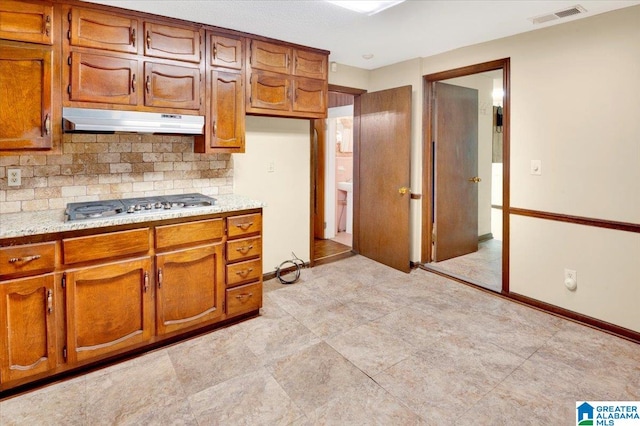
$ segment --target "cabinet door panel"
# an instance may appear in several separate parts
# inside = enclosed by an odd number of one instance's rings
[[[137,60],[133,59],[99,55],[77,52],[71,52],[71,71],[69,95],[71,101],[104,103],[128,105],[137,105]]]
[[[243,46],[244,44],[242,39],[210,34],[210,60],[211,66],[218,67],[222,67],[240,70],[243,64]]]
[[[290,93],[290,78],[286,76],[277,74],[270,74],[259,72],[253,72],[251,78],[250,86],[251,84],[250,104],[251,108],[263,109],[281,111],[289,111],[291,108]]]
[[[17,149],[52,148],[52,122],[56,118],[52,116],[52,50],[48,47],[37,47],[33,46],[24,48],[0,45],[0,112],[0,150]]]
[[[145,106],[176,108],[199,110],[201,105],[200,82],[200,69],[196,67],[187,67],[146,62],[145,67]]]
[[[326,110],[326,105],[328,93],[326,81],[318,80],[298,78],[293,81],[294,90],[293,110],[300,112],[311,112],[320,114],[324,114]]]
[[[144,27],[145,33],[144,54],[148,56],[199,63],[201,58],[201,33],[197,30],[170,26],[147,22],[145,22]]]
[[[211,130],[212,134],[211,141],[211,147],[233,148],[244,149],[244,114],[243,79],[241,74],[213,71],[211,73]]]
[[[294,52],[294,58],[293,75],[324,80],[327,80],[327,55],[322,53],[310,52],[296,49]]]
[[[286,46],[254,40],[251,41],[250,58],[251,68],[286,74],[291,74],[291,61],[292,49]]]
[[[223,314],[222,306],[224,298],[224,262],[222,254],[222,243],[162,254],[156,256],[157,272],[157,326],[159,335],[199,324],[209,323],[221,318]]]
[[[137,53],[138,33],[137,35],[138,20],[120,15],[115,15],[103,12],[79,8],[74,8],[71,10],[70,37],[70,44],[73,46],[79,46],[113,51],[125,53]]]
[[[0,283],[0,296],[2,300],[0,322],[1,359],[0,374],[3,382],[24,378],[53,369],[57,364],[55,331],[57,308],[56,310],[54,274],[41,275],[43,276],[20,279]]]
[[[26,3],[21,1],[3,0],[0,4],[0,38],[5,39],[44,44],[53,44],[53,27],[55,20],[53,6],[49,4],[31,3]]]
[[[144,258],[75,270],[67,273],[67,308],[68,358],[71,363],[96,357],[147,341],[152,336],[153,312],[150,283],[151,262],[149,258]]]

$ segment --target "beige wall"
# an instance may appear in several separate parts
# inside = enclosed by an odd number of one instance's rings
[[[409,84],[414,87],[412,189],[420,192],[422,145],[422,75],[507,57],[511,58],[511,206],[515,207],[640,224],[640,95],[640,5],[421,59],[418,71],[413,60],[372,71],[368,90],[378,90]],[[511,215],[510,287],[511,291],[625,327],[640,332],[640,311],[636,308],[640,295],[640,234],[527,218]],[[412,260],[419,258],[421,232],[419,228],[420,206],[412,203]],[[563,286],[564,267],[577,270],[578,290],[572,293]],[[530,162],[533,158],[542,161],[542,176],[530,176]]]
[[[602,219],[640,223],[640,119],[640,77],[640,6],[613,12],[454,51],[424,59],[421,70],[425,74],[506,57],[511,57],[511,206]],[[632,233],[511,216],[511,246],[510,290],[640,332],[640,311],[636,307],[640,291],[640,274],[637,265],[640,254],[640,235]],[[578,290],[570,293],[563,284],[564,267],[577,270]],[[542,176],[532,176],[529,172],[531,159],[542,160]]]
[[[310,261],[310,120],[273,118],[248,116],[246,122],[246,153],[233,155],[234,179],[234,192],[251,197],[266,203],[263,212],[263,273],[273,272],[279,264],[292,258],[292,251],[305,262]],[[274,172],[268,172],[266,168],[270,162],[274,162]]]

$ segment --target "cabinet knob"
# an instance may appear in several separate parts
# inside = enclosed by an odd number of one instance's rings
[[[477,183],[481,182],[481,178],[476,176],[477,177],[473,177],[468,179],[470,182]]]

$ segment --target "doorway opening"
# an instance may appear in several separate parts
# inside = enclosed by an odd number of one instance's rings
[[[422,264],[426,269],[498,292],[508,293],[509,213],[509,58],[424,76],[424,187],[428,195],[423,200]]]
[[[326,263],[352,255],[353,240],[354,138],[354,105],[356,97],[367,91],[337,86],[329,85],[328,116],[327,120],[314,120],[312,124],[312,204],[312,241],[311,252],[312,264]]]

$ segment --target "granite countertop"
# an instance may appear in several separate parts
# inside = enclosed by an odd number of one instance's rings
[[[97,228],[177,218],[237,211],[264,207],[263,203],[244,196],[230,194],[213,196],[216,200],[215,205],[211,206],[177,210],[167,210],[150,213],[125,215],[65,222],[63,209],[41,211],[0,214],[0,239],[44,234],[86,229]]]

